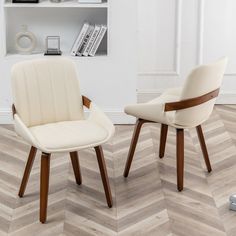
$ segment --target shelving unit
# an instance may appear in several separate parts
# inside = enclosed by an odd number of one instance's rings
[[[104,2],[100,4],[92,4],[78,3],[78,1],[74,0],[63,1],[63,2],[58,3],[54,3],[50,1],[46,1],[44,0],[39,3],[35,4],[29,3],[28,4],[26,3],[18,4],[20,3],[5,2],[4,4],[4,8],[26,8],[43,7],[62,8],[108,8],[108,3],[106,2]]]
[[[104,38],[98,50],[96,57],[100,58],[108,55],[109,22],[108,21],[109,4],[107,1],[100,4],[88,4],[80,3],[76,0],[66,0],[59,3],[54,3],[48,0],[43,0],[38,3],[14,3],[7,1],[3,4],[4,17],[6,23],[5,36],[5,56],[7,59],[22,58],[32,58],[42,56],[45,50],[45,41],[46,37],[51,35],[60,36],[61,40],[61,49],[64,56],[70,56],[70,52],[74,42],[76,39],[85,21],[87,21],[93,24],[103,24],[108,25],[108,32]],[[21,29],[21,25],[28,25],[28,30],[34,33],[37,39],[37,46],[34,53],[30,55],[19,55],[15,48],[15,36]],[[70,58],[79,59],[76,57],[72,57]]]

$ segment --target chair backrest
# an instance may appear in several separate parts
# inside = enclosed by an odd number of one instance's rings
[[[200,66],[194,69],[189,75],[184,84],[182,92],[179,100],[183,100],[198,97],[220,88],[224,74],[227,63],[227,58],[223,58],[211,64],[205,65]],[[208,119],[213,110],[214,105],[217,98],[215,98],[200,105],[182,110],[176,111],[175,119],[175,123],[179,125],[187,126],[191,126],[193,127],[198,125]]]
[[[27,127],[62,121],[67,121],[84,119],[82,100],[80,89],[75,66],[71,60],[62,57],[62,58],[39,59],[35,60],[21,62],[14,65],[11,72],[12,84],[13,100],[17,113],[20,117]]]

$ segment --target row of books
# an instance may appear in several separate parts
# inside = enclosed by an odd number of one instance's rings
[[[93,25],[87,22],[85,22],[76,40],[75,41],[71,51],[71,55],[74,56],[95,56],[96,53],[105,35],[107,30],[107,26],[105,25]]]

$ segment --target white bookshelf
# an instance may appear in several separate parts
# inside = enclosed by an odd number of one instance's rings
[[[68,56],[77,60],[79,58],[70,56],[70,52],[74,42],[83,25],[86,20],[92,24],[104,24],[108,26],[108,32],[104,38],[98,50],[96,57],[100,58],[108,55],[109,22],[108,21],[109,4],[107,1],[100,4],[88,4],[80,3],[76,0],[66,0],[59,3],[54,3],[47,0],[41,0],[40,3],[13,3],[7,0],[3,5],[3,9],[5,22],[4,39],[4,56],[8,59],[21,59],[38,57],[43,56],[45,49],[45,38],[48,36],[60,36],[61,42],[61,49],[64,56]],[[34,52],[29,55],[19,55],[15,48],[15,36],[21,29],[21,25],[28,25],[28,30],[34,33],[37,39],[37,46]]]
[[[92,4],[78,3],[78,1],[76,0],[69,0],[58,3],[55,3],[47,0],[47,1],[44,0],[36,4],[28,3],[30,4],[24,3],[20,3],[22,4],[9,2],[8,1],[4,3],[4,8],[34,8],[44,7],[61,8],[108,8],[108,3],[106,2],[104,2],[100,4]]]

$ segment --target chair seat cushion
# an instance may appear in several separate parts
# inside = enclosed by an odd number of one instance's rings
[[[166,102],[168,102],[179,101],[181,92],[181,88],[173,88],[175,89],[170,89],[165,92],[160,96],[146,103],[143,103],[131,105],[125,107],[125,112],[130,115],[143,119],[151,121],[170,125],[175,126],[175,116],[176,112],[174,111],[168,112],[164,112],[164,106]]]
[[[78,121],[67,121],[63,122],[51,123],[43,125],[31,127],[29,128],[32,135],[36,141],[39,149],[49,152],[54,152],[73,151],[89,147],[93,147],[101,144],[105,140],[106,140],[109,134],[103,127],[93,122],[86,120],[82,120]]]

